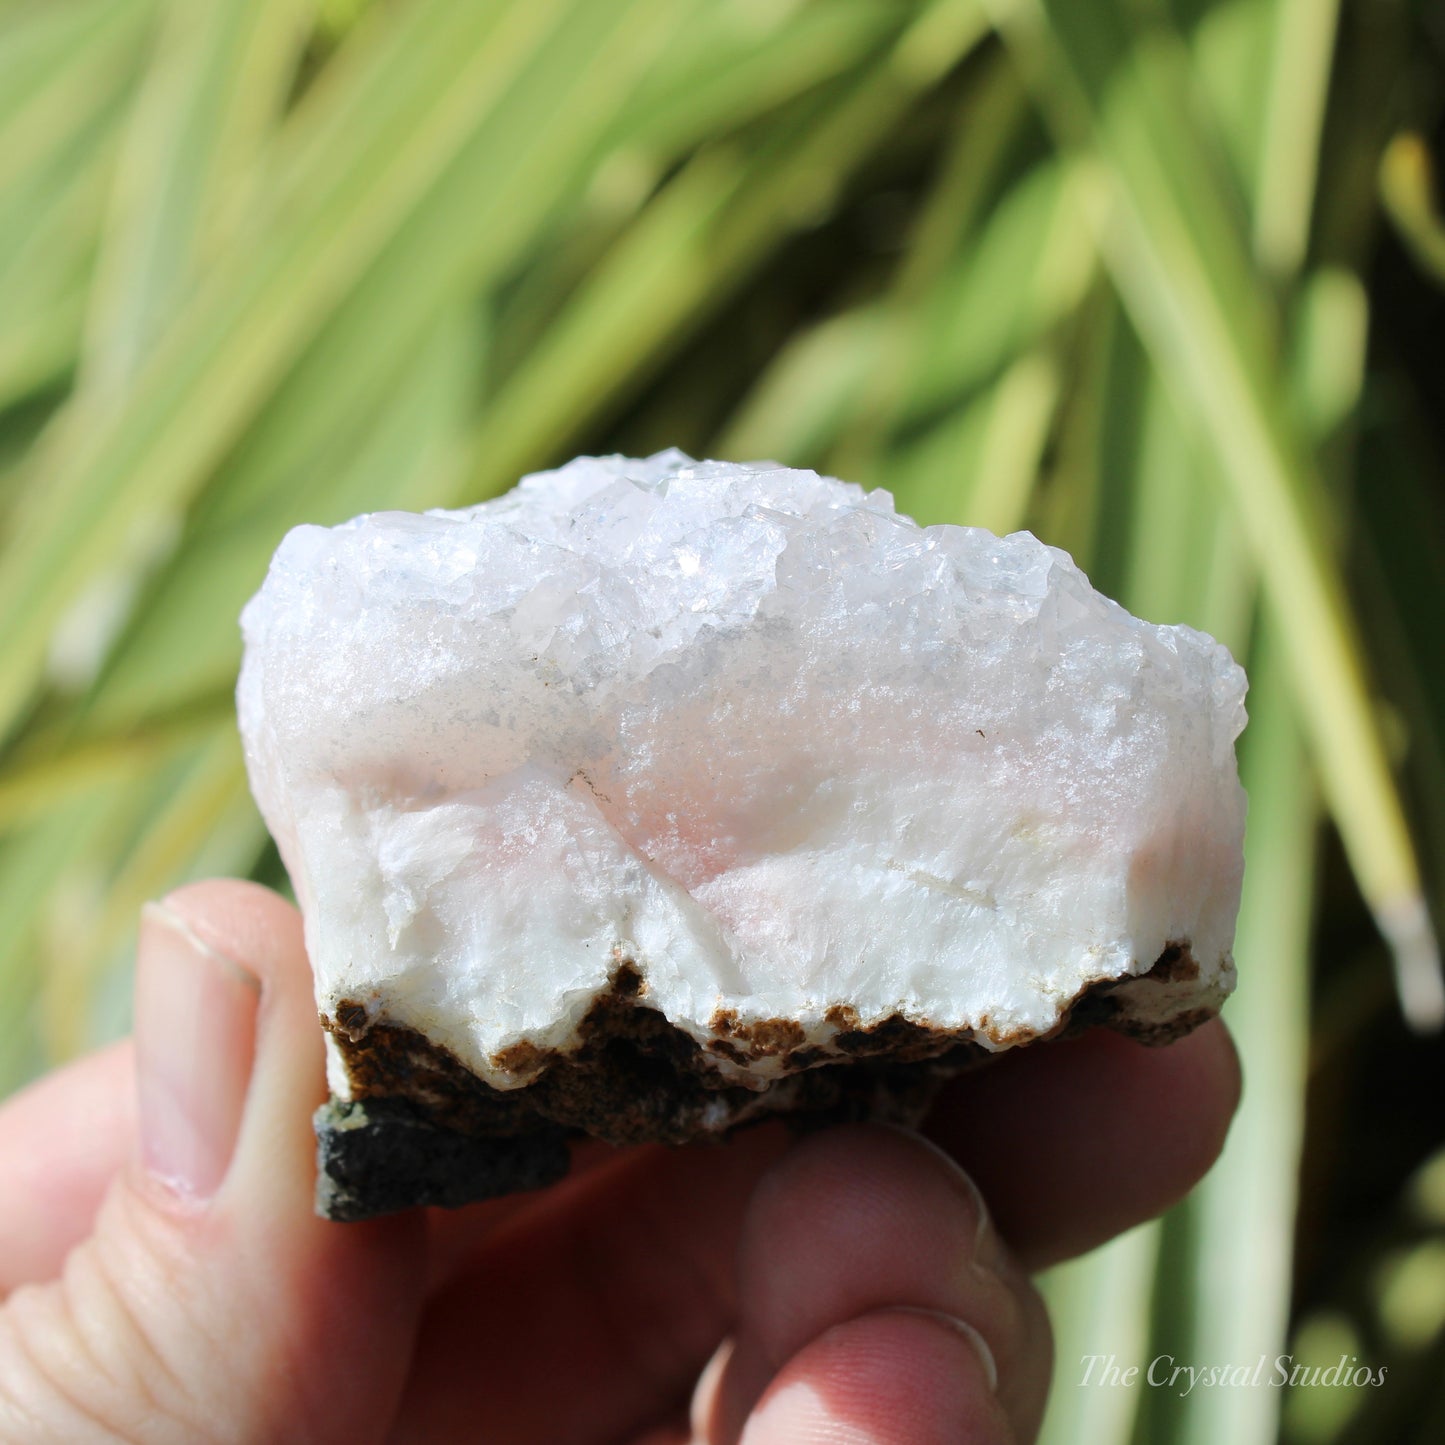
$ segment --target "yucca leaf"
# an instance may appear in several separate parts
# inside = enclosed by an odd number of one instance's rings
[[[1310,453],[1288,411],[1268,295],[1250,272],[1242,224],[1216,180],[1216,169],[1175,100],[1188,84],[1177,44],[1156,24],[1131,29],[1112,0],[1048,1],[1013,8],[1005,21],[1021,56],[1037,75],[1046,105],[1067,140],[1096,148],[1104,190],[1094,216],[1117,286],[1181,408],[1197,416],[1255,557],[1323,787],[1362,890],[1395,951],[1402,1005],[1415,1025],[1435,1027],[1445,1015],[1445,997],[1434,934],[1423,902],[1418,867],[1372,701],[1360,638],[1320,517],[1328,509]]]
[[[1418,135],[1403,132],[1392,140],[1381,159],[1379,178],[1380,193],[1386,209],[1398,232],[1421,267],[1437,279],[1445,283],[1445,220],[1441,216],[1434,190],[1433,168],[1427,147]]]
[[[506,251],[519,244],[586,147],[597,107],[611,103],[626,83],[638,14],[662,10],[661,0],[603,8],[539,3],[496,10],[433,4],[404,12],[421,18],[404,37],[424,51],[431,65],[412,67],[395,54],[396,70],[411,86],[387,85],[387,130],[363,123],[296,160],[281,190],[290,203],[253,242],[233,249],[183,309],[123,400],[109,397],[73,408],[35,463],[51,481],[43,497],[24,510],[0,570],[0,610],[12,620],[9,643],[0,661],[0,726],[14,723],[39,682],[52,628],[104,563],[114,539],[184,506],[298,350],[463,149],[476,144],[478,124],[499,102],[513,142],[487,137],[488,170],[507,179],[512,193],[492,191],[496,212],[479,234]]]
[[[281,113],[313,7],[309,0],[170,0],[163,4],[159,30],[141,90],[131,115],[94,292],[84,386],[114,387],[132,375],[196,278],[203,262],[215,256],[228,231],[241,224],[260,146]]]
[[[1092,178],[1088,170],[1049,158],[1029,171],[997,204],[973,246],[929,288],[926,304],[919,306],[919,333],[907,376],[904,422],[926,416],[990,377],[1080,304],[1094,273],[1096,255],[1087,233],[1084,208]]]
[[[1265,624],[1252,655],[1251,722],[1242,747],[1242,778],[1251,796],[1245,894],[1235,941],[1241,982],[1226,1012],[1249,1085],[1220,1160],[1187,1207],[1196,1220],[1199,1253],[1190,1291],[1195,1303],[1195,1349],[1200,1360],[1273,1359],[1285,1349],[1291,1292],[1291,1255],[1304,1120],[1308,1034],[1309,948],[1319,813],[1316,789],[1269,623]],[[1267,1445],[1276,1438],[1280,1391],[1266,1388],[1206,1391],[1190,1401],[1180,1439],[1199,1445],[1226,1439],[1244,1445]]]
[[[277,119],[299,55],[308,10],[296,0],[207,0],[206,4],[166,3],[144,83],[129,116],[92,290],[88,329],[72,411],[87,412],[92,395],[120,394],[200,273],[202,264],[241,217],[260,139]],[[52,635],[49,662],[57,679],[83,684],[94,672],[144,573],[169,549],[176,529],[165,513],[137,518],[112,548],[107,564],[92,575]]]
[[[1260,141],[1260,162],[1253,217],[1253,247],[1266,269],[1279,277],[1290,277],[1299,271],[1305,259],[1314,202],[1321,139],[1338,23],[1338,0],[1275,0],[1271,74],[1264,91],[1267,103]]]
[[[948,305],[945,290],[960,258],[988,251],[990,242],[980,235],[987,217],[990,235],[1012,208],[1007,165],[1030,118],[1026,95],[1015,69],[997,49],[980,56],[980,76],[960,107],[950,142],[921,211],[911,225],[908,244],[881,308],[885,319],[866,386],[858,387],[849,404],[851,420],[831,449],[829,463],[843,475],[878,476],[880,453],[912,410],[910,379],[929,373],[919,362],[919,352],[932,342],[932,320]],[[1016,289],[1023,297],[1037,294],[1031,278],[1021,277]],[[960,328],[973,322],[957,316]],[[1025,256],[1033,252],[1026,241]]]
[[[785,6],[749,12],[737,7],[703,7],[669,46],[666,62],[651,69],[607,138],[608,145],[626,145],[666,160],[704,141],[713,141],[860,63],[895,39],[907,12],[886,0],[830,0],[791,10]]]
[[[117,0],[107,4],[42,7],[0,39],[0,407],[52,382],[72,368],[87,300],[90,275],[110,188],[120,123],[128,104],[151,5]]]
[[[854,410],[876,373],[878,356],[888,354],[887,332],[894,319],[881,305],[875,304],[841,313],[798,333],[775,359],[732,418],[718,445],[719,454],[734,459],[768,458],[799,465],[824,456],[850,425]]]
[[[191,697],[189,706],[177,706],[147,719],[144,728],[117,728],[110,733],[75,741],[68,725],[62,738],[31,734],[26,747],[0,774],[0,836],[43,817],[50,808],[92,795],[112,781],[127,778],[156,765],[210,732],[233,714],[232,688],[228,685],[208,696]]]
[[[151,23],[156,0],[73,0],[69,3],[31,6],[24,16],[0,27],[0,204],[12,204],[97,113],[105,110],[115,95],[133,83],[135,63]]]
[[[1065,379],[1048,477],[1031,510],[1031,526],[1040,537],[1068,552],[1087,574],[1096,590],[1117,598],[1122,590],[1128,538],[1122,524],[1132,493],[1132,461],[1137,449],[1136,405],[1148,362],[1111,289],[1097,277],[1070,333],[1056,347]]]
[[[1209,541],[1219,509],[1207,472],[1207,453],[1202,453],[1198,437],[1181,417],[1156,373],[1147,370],[1131,407],[1138,430],[1131,478],[1133,493],[1127,509],[1127,546],[1118,597],[1133,612],[1154,622],[1203,625],[1200,609],[1210,554]]]
[[[207,696],[228,696],[241,659],[239,611],[264,578],[271,555],[287,530],[303,522],[330,526],[365,511],[423,508],[453,484],[478,366],[475,328],[463,313],[447,317],[419,354],[408,359],[402,384],[368,426],[313,455],[264,504],[237,511],[220,500],[200,513],[180,549],[147,590],[83,707],[79,720],[80,748],[95,751],[94,736],[164,733]],[[4,817],[7,777],[0,773],[0,818]],[[10,786],[23,785],[23,771]]]
[[[1000,199],[972,246],[919,290],[906,270],[897,289],[864,310],[831,319],[800,335],[761,378],[722,442],[729,455],[769,455],[800,464],[831,453],[839,470],[858,480],[894,486],[900,461],[871,463],[858,438],[934,418],[941,427],[952,424],[949,407],[965,405],[976,390],[992,381],[1078,306],[1093,266],[1093,250],[1078,245],[1077,195],[1056,162],[1049,160],[1029,171]]]
[[[77,980],[90,978],[96,960],[71,948],[74,925],[103,905],[109,872],[103,860],[121,855],[153,800],[157,770],[149,769],[102,781],[83,796],[57,801],[34,823],[0,839],[0,984],[6,1007],[0,1011],[0,1075],[8,1089],[78,1044],[93,1039],[88,1008],[82,1005],[65,1013],[60,1000],[77,998]]]
[[[476,434],[476,461],[459,501],[490,495],[508,484],[524,469],[556,454],[584,423],[614,397],[622,384],[643,376],[665,346],[725,301],[729,288],[779,240],[823,211],[853,167],[879,144],[901,112],[982,37],[983,25],[972,5],[935,4],[865,76],[835,99],[825,97],[794,132],[782,132],[755,161],[730,147],[702,152],[669,183],[614,246],[537,347],[489,403]],[[918,55],[920,35],[931,44],[926,63]]]
[[[1142,1386],[1125,1386],[1105,1373],[1111,1368],[1121,1373],[1147,1359],[1150,1293],[1159,1245],[1160,1226],[1154,1222],[1138,1226],[1083,1257],[1052,1268],[1038,1282],[1049,1307],[1054,1336],[1054,1380],[1038,1445],[1110,1445],[1128,1441],[1141,1403]]]
[[[110,190],[114,165],[113,116],[103,115],[72,149],[57,158],[35,187],[27,187],[24,204],[0,213],[0,408],[32,395],[73,369],[80,344],[101,223]]]
[[[1060,393],[1060,379],[1054,359],[1044,350],[1020,356],[994,385],[909,446],[893,450],[885,470],[901,510],[926,524],[941,522],[983,527],[1002,535],[1020,529],[1027,516]]]
[[[196,858],[221,828],[231,826],[227,848],[251,861],[265,840],[264,828],[249,802],[239,739],[229,718],[198,745],[176,756],[155,780],[144,823],[133,846],[122,851],[102,845],[95,860],[84,860],[80,875],[100,861],[120,860],[113,874],[103,877],[95,899],[69,910],[43,975],[42,1008],[47,1021],[47,1051],[53,1059],[65,1059],[87,1048],[94,1028],[86,1004],[100,995],[101,969],[118,947],[129,943],[141,904],[164,893],[188,876]],[[247,822],[236,832],[237,810]]]
[[[1263,168],[1263,144],[1271,74],[1276,64],[1276,38],[1282,11],[1280,0],[1232,0],[1172,10],[1188,51],[1195,92],[1180,102],[1191,106],[1193,124],[1209,130],[1216,139],[1230,175],[1251,216],[1257,211]]]

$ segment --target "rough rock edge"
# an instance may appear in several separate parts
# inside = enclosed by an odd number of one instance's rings
[[[745,1025],[724,1011],[709,1021],[715,1036],[704,1046],[644,1002],[646,985],[630,962],[619,965],[579,1026],[576,1046],[566,1053],[520,1045],[499,1065],[535,1076],[523,1087],[498,1091],[418,1031],[371,1019],[364,1005],[344,1000],[322,1020],[345,1064],[352,1098],[332,1098],[314,1116],[318,1143],[317,1213],[334,1220],[356,1220],[419,1205],[453,1206],[553,1183],[569,1170],[568,1140],[585,1134],[616,1145],[723,1138],[737,1128],[779,1114],[805,1126],[867,1118],[918,1123],[944,1080],[995,1055],[998,1048],[1069,1035],[1103,1024],[1152,1044],[1168,1043],[1213,1017],[1233,976],[1226,970],[1216,999],[1157,1019],[1139,1004],[1152,992],[1163,998],[1200,976],[1188,943],[1170,943],[1148,971],[1086,985],[1045,1034],[989,1035],[994,1048],[979,1043],[973,1030],[947,1031],[895,1015],[864,1028],[848,1007],[831,1009],[832,1051],[802,1045],[802,1028],[791,1019]],[[728,1081],[712,1066],[708,1052],[738,1062],[778,1056],[787,1074],[758,1092]]]

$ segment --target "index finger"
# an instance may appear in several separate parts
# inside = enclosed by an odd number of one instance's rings
[[[134,1062],[129,1038],[89,1055],[29,1085],[0,1106],[0,1300],[22,1284],[54,1279],[68,1251],[89,1233],[102,1197],[132,1149],[135,1126]]]

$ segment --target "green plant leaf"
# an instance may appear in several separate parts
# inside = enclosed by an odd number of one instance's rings
[[[824,213],[846,177],[884,138],[901,113],[983,37],[983,24],[973,5],[932,5],[862,79],[835,98],[824,98],[789,131],[783,129],[755,160],[731,145],[700,152],[655,198],[607,254],[540,343],[489,403],[477,431],[474,465],[458,501],[493,495],[526,469],[552,456],[627,383],[635,384],[668,345],[725,301],[731,287],[780,240]]]
[[[260,148],[281,114],[311,17],[312,0],[221,0],[203,5],[171,0],[163,6],[160,29],[128,127],[104,250],[95,283],[84,385],[113,388],[131,377],[207,261],[242,219]]]
[[[1404,133],[1392,139],[1381,158],[1379,178],[1380,194],[1388,215],[1418,263],[1428,273],[1445,284],[1445,220],[1441,216],[1435,194],[1433,170],[1428,150],[1419,135]]]
[[[40,682],[53,628],[103,567],[114,538],[169,526],[316,328],[463,153],[485,156],[493,218],[471,234],[486,238],[493,256],[514,254],[586,151],[599,112],[625,91],[642,16],[666,19],[661,0],[595,7],[539,0],[525,7],[479,8],[421,3],[402,12],[384,67],[362,70],[380,93],[344,94],[318,121],[324,85],[298,120],[302,136],[281,176],[276,217],[248,244],[238,244],[206,278],[122,398],[92,395],[70,409],[35,462],[50,485],[17,515],[15,534],[0,563],[0,607],[11,620],[10,642],[0,659],[0,728],[13,726]],[[336,128],[340,115],[355,120],[349,129]]]
[[[1328,503],[1308,446],[1288,411],[1271,299],[1251,270],[1242,217],[1236,215],[1209,155],[1175,99],[1189,84],[1180,48],[1160,24],[1130,25],[1112,0],[1030,0],[1002,17],[1018,52],[1037,79],[1046,107],[1068,143],[1093,147],[1102,184],[1093,219],[1117,286],[1182,412],[1196,416],[1253,552],[1329,807],[1340,830],[1357,879],[1395,953],[1402,1007],[1417,1027],[1436,1027],[1445,1016],[1438,947],[1423,901],[1418,866],[1369,688],[1362,645],[1328,541]]]
[[[423,508],[455,482],[478,364],[476,329],[463,313],[449,315],[405,367],[403,383],[365,427],[306,458],[286,485],[266,495],[263,503],[238,513],[220,502],[201,511],[176,554],[148,589],[77,717],[78,749],[93,753],[105,737],[163,734],[212,696],[229,697],[241,659],[239,611],[263,581],[273,551],[289,528],[301,524],[334,525],[364,511]],[[4,818],[5,776],[0,773],[0,819]],[[224,478],[246,491],[246,478],[238,473]]]

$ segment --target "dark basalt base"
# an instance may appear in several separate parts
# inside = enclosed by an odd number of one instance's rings
[[[860,1119],[918,1123],[943,1081],[996,1055],[976,1041],[895,1016],[865,1030],[840,1015],[830,1054],[802,1046],[802,1030],[791,1020],[774,1020],[744,1028],[724,1016],[712,1021],[716,1037],[704,1047],[647,1005],[645,984],[631,964],[621,965],[580,1025],[576,1046],[566,1054],[526,1047],[500,1063],[534,1078],[520,1089],[496,1090],[469,1071],[453,1054],[411,1029],[371,1020],[361,1004],[340,1004],[334,1018],[322,1018],[344,1057],[353,1099],[329,1101],[315,1116],[318,1150],[317,1213],[334,1220],[357,1220],[425,1204],[450,1207],[552,1184],[569,1170],[568,1140],[588,1136],[618,1145],[720,1137],[711,1120],[723,1117],[726,1132],[781,1114],[802,1128]],[[1179,1015],[1166,1026],[1140,1027],[1113,997],[1124,979],[1085,989],[1051,1036],[1072,1034],[1096,1025],[1114,1026],[1152,1043],[1168,1042],[1213,1016],[1209,1009]],[[760,1093],[727,1082],[710,1064],[708,1052],[739,1060],[778,1056],[787,1074]],[[1197,976],[1197,966],[1185,945],[1171,945],[1145,976],[1164,983]]]
[[[455,1207],[498,1195],[543,1187],[563,1177],[570,1167],[566,1131],[540,1129],[522,1136],[479,1139],[432,1124],[403,1099],[365,1101],[331,1101],[317,1110],[314,1121],[318,1144],[317,1213],[333,1220],[354,1221],[421,1205]]]

